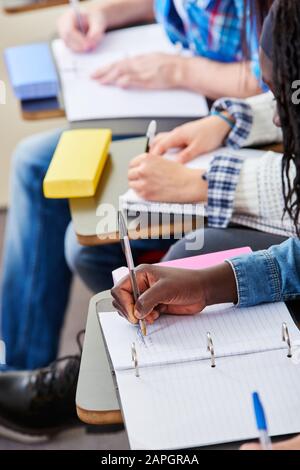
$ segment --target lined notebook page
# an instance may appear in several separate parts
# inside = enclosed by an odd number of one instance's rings
[[[239,309],[229,304],[225,304],[208,307],[200,314],[192,316],[163,315],[152,326],[148,326],[146,338],[142,336],[138,327],[130,324],[115,312],[105,312],[99,314],[101,325],[115,370],[132,368],[131,353],[131,344],[135,342],[140,367],[205,359],[210,356],[207,352],[206,333],[210,332],[213,340],[216,357],[243,354],[286,347],[281,338],[281,327],[283,322],[287,323],[292,341],[299,340],[300,336],[298,329],[294,323],[284,303],[274,303],[248,308]]]
[[[252,439],[258,437],[254,418],[251,392],[258,391],[264,404],[271,436],[300,432],[300,365],[294,365],[282,349],[251,355],[219,358],[214,369],[205,361],[141,369],[139,379],[130,370],[117,372],[117,381],[131,449],[166,449],[183,448]]]
[[[198,94],[182,90],[150,91],[130,89],[126,90],[111,86],[103,86],[90,78],[91,74],[99,68],[106,65],[128,57],[155,52],[160,52],[170,54],[176,54],[177,50],[168,39],[160,25],[149,25],[140,27],[129,28],[107,33],[96,50],[85,54],[76,54],[69,50],[64,44],[62,40],[56,40],[51,44],[61,79],[67,116],[69,121],[87,120],[103,118],[156,117],[200,117],[206,115],[208,111],[206,100]]]
[[[135,212],[149,212],[154,213],[175,214],[196,215],[200,217],[204,217],[204,203],[189,203],[185,204],[179,203],[173,203],[155,202],[146,200],[140,197],[133,189],[129,189],[125,194],[119,197],[120,209],[125,211],[127,210]]]
[[[203,216],[204,204],[200,203],[196,204],[177,204],[148,201],[140,197],[133,189],[130,189],[120,196],[120,206],[125,210],[129,210],[147,212],[153,212],[177,214],[196,215]],[[218,150],[196,157],[185,165],[189,168],[197,169],[199,168],[204,169],[208,169],[212,160],[215,155],[224,155],[228,154],[232,156],[235,155],[247,158],[256,158],[261,156],[267,152],[255,149],[245,149],[237,150],[225,148],[220,148]],[[164,155],[164,158],[171,160],[175,160],[175,156],[179,149],[172,149]]]

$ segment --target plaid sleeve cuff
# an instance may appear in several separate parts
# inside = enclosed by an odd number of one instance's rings
[[[212,107],[211,112],[219,112],[226,111],[233,117],[235,121],[235,125],[224,143],[228,146],[236,149],[241,148],[248,137],[253,123],[253,115],[252,110],[250,105],[243,100],[227,98],[223,98],[218,100],[214,103]]]
[[[227,227],[231,219],[233,211],[235,193],[241,169],[243,163],[243,159],[236,156],[232,156],[224,154],[215,156],[206,175],[206,179],[208,182],[208,199],[206,209],[207,218],[209,227],[222,228]]]

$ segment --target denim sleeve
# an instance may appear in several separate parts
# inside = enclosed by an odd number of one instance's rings
[[[290,300],[300,298],[300,240],[291,238],[279,245],[273,246],[267,250],[260,251],[244,256],[235,257],[226,261],[232,265],[236,280],[238,295],[238,307],[246,307],[268,302],[273,302]]]

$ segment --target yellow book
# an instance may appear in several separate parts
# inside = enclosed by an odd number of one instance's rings
[[[77,129],[63,132],[56,149],[43,183],[43,190],[46,198],[73,198],[93,196],[96,191],[100,177],[107,159],[109,147],[111,142],[112,134],[111,130],[107,129]]]

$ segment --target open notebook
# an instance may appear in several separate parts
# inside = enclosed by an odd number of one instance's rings
[[[293,358],[287,358],[287,348],[281,337],[282,322],[287,322],[294,352],[300,343],[300,334],[284,303],[275,303],[249,308],[239,309],[228,304],[208,307],[200,314],[193,316],[163,316],[150,327],[146,338],[142,337],[138,328],[128,323],[115,312],[99,313],[99,320],[115,373],[131,449],[167,449],[184,448],[244,440],[257,437],[251,398],[251,393],[256,389],[264,400],[271,436],[300,432],[300,370]],[[210,332],[214,344],[216,367],[211,367],[211,358],[207,348],[207,332]],[[136,377],[131,354],[131,343],[135,343],[140,377]]]
[[[120,209],[131,211],[134,213],[141,211],[142,212],[161,213],[170,214],[179,214],[203,216],[204,212],[204,203],[175,203],[155,202],[146,200],[140,197],[133,189],[128,189],[119,199],[120,205]],[[256,158],[261,156],[267,152],[263,150],[253,149],[248,149],[248,148],[236,150],[224,147],[209,153],[199,156],[184,165],[190,168],[200,168],[206,170],[208,169],[214,156],[219,155],[241,156],[245,158]],[[164,158],[174,160],[178,149],[172,149],[164,155]]]
[[[171,54],[179,53],[177,49],[168,39],[161,26],[156,24],[129,28],[107,33],[96,51],[84,54],[76,54],[69,50],[62,41],[58,39],[53,41],[52,46],[54,56],[61,80],[67,117],[69,121],[77,121],[98,119],[152,117],[184,117],[188,118],[204,116],[209,112],[205,98],[195,93],[182,90],[154,91],[137,90],[133,89],[129,90],[120,89],[114,86],[102,86],[90,77],[91,73],[96,71],[100,67],[128,57],[155,52]]]

